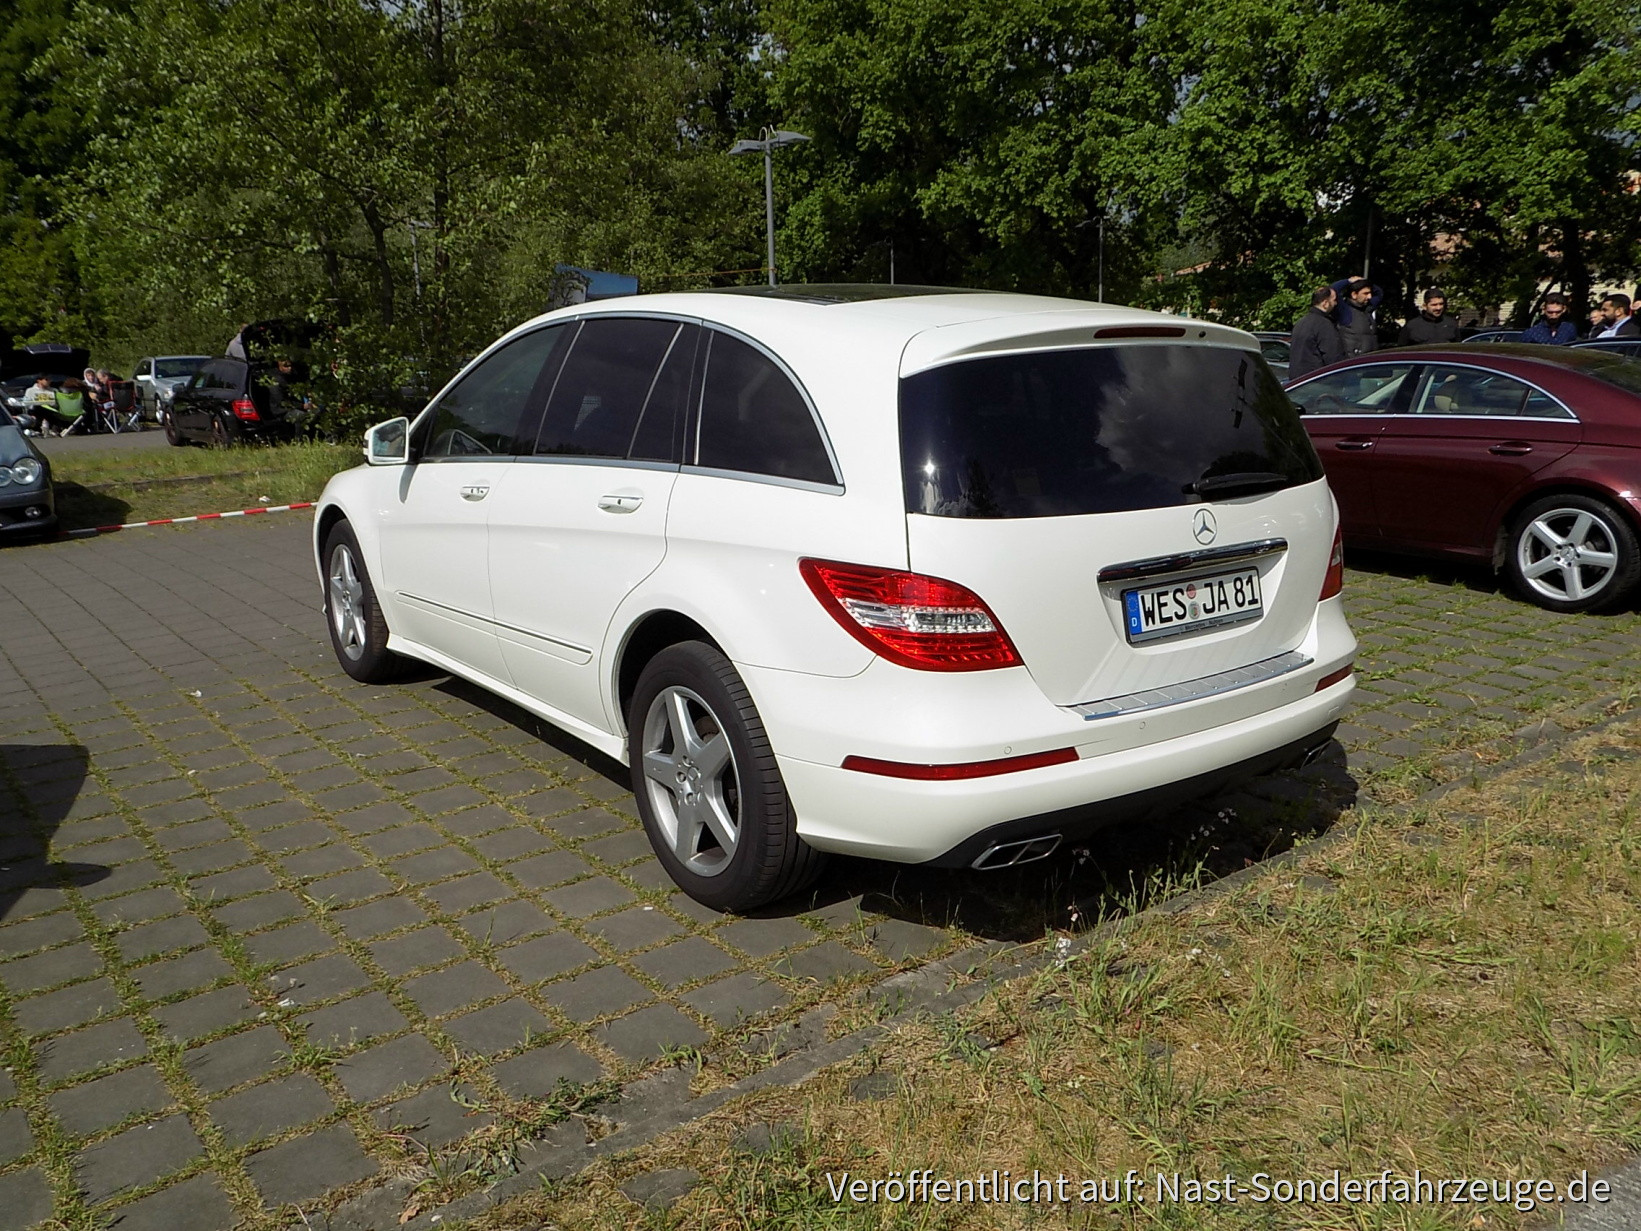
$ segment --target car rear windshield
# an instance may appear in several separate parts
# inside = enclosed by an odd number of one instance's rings
[[[1296,411],[1261,357],[1254,352],[1187,344],[1147,343],[1068,350],[1043,351],[956,362],[902,380],[899,424],[907,510],[957,518],[1015,518],[1073,515],[1167,507],[1265,492],[1318,480],[1323,471]]]

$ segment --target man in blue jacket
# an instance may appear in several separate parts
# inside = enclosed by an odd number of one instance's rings
[[[1339,299],[1335,315],[1339,334],[1347,357],[1374,351],[1378,348],[1374,314],[1382,298],[1382,291],[1363,278],[1346,278],[1331,284]]]
[[[1577,340],[1578,334],[1576,326],[1566,316],[1569,302],[1561,292],[1550,292],[1543,300],[1541,318],[1522,333],[1521,341],[1525,343],[1564,346]]]

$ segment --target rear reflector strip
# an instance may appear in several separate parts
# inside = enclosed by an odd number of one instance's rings
[[[903,779],[940,781],[970,779],[1003,774],[1077,761],[1078,757],[1074,747],[978,762],[941,764],[921,764],[896,762],[856,756],[846,757],[841,765],[843,769]]]
[[[1315,691],[1320,692],[1348,678],[1353,673],[1353,664],[1349,664],[1322,677],[1317,683]]]
[[[1088,720],[1106,719],[1198,700],[1270,680],[1311,665],[1314,660],[1297,650],[1286,653],[1239,668],[1155,689],[1080,704],[1068,707]]]

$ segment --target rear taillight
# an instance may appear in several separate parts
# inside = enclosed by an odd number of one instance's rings
[[[914,573],[810,559],[800,560],[800,571],[816,597],[846,631],[877,654],[901,666],[927,670],[968,671],[1010,667],[1022,663],[1019,654],[989,608],[972,591],[955,583]]]
[[[249,422],[258,421],[260,417],[253,401],[247,397],[233,400],[231,407],[233,414],[240,420]]]
[[[1342,534],[1340,530],[1336,529],[1329,557],[1329,561],[1322,588],[1319,597],[1319,601],[1330,599],[1341,593],[1343,584],[1343,559]]]

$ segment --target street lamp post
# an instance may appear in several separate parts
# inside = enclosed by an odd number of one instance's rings
[[[769,286],[777,286],[772,178],[772,149],[812,140],[807,135],[787,130],[776,130],[766,128],[762,139],[744,139],[736,142],[729,152],[733,155],[761,152],[764,158],[766,206],[766,231]]]

